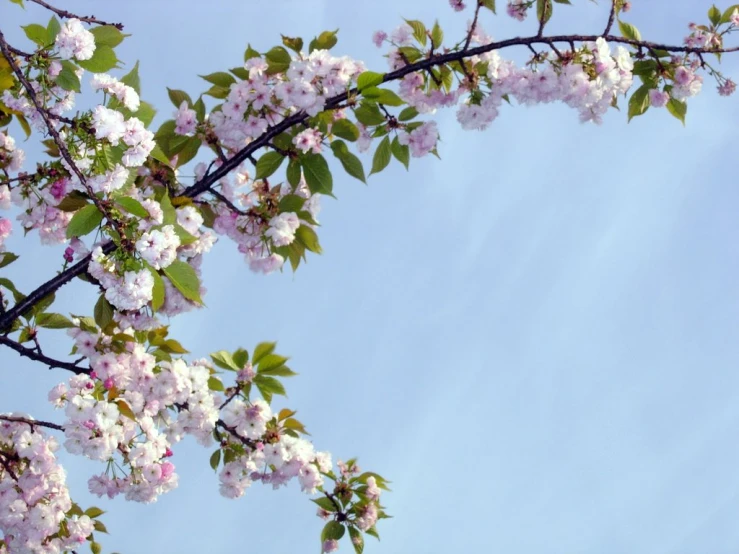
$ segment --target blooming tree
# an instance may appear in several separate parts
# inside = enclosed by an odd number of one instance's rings
[[[547,23],[569,0],[509,0],[504,8],[492,0],[449,0],[450,8],[469,18],[468,30],[457,42],[446,40],[441,26],[408,19],[389,33],[377,30],[371,40],[386,51],[388,71],[370,71],[359,61],[333,54],[337,33],[325,31],[306,44],[301,38],[282,37],[282,44],[261,53],[249,45],[240,64],[204,76],[210,87],[195,99],[183,90],[167,90],[174,107],[172,118],[151,131],[155,109],[142,99],[137,64],[121,77],[115,48],[124,40],[123,25],[68,12],[39,0],[28,0],[51,11],[48,23],[24,26],[29,44],[10,45],[0,29],[0,207],[17,213],[16,222],[0,217],[0,246],[15,228],[50,245],[65,244],[58,274],[33,290],[0,276],[0,343],[25,357],[73,375],[47,393],[49,401],[60,410],[59,422],[40,421],[25,413],[0,414],[0,552],[56,553],[77,551],[87,542],[94,553],[101,552],[102,510],[73,503],[55,454],[61,444],[68,452],[101,462],[99,472],[89,478],[89,490],[97,495],[150,503],[178,485],[173,449],[188,434],[209,450],[223,496],[238,499],[255,481],[278,488],[296,479],[326,521],[320,536],[322,552],[336,551],[345,534],[356,552],[363,552],[365,533],[378,537],[377,522],[387,516],[379,499],[388,482],[378,474],[360,470],[355,459],[333,464],[331,454],[315,449],[294,410],[274,405],[275,397],[285,394],[284,379],[295,374],[270,342],[196,358],[168,332],[168,319],[203,305],[202,260],[219,238],[232,240],[252,272],[268,274],[288,264],[294,272],[309,253],[321,253],[317,229],[321,195],[332,195],[335,169],[361,181],[387,167],[394,160],[408,167],[411,159],[437,153],[439,131],[432,117],[439,109],[454,109],[462,129],[485,130],[508,105],[560,102],[574,109],[581,121],[599,124],[605,112],[624,103],[629,120],[655,108],[685,122],[688,100],[700,92],[706,79],[713,79],[721,96],[731,95],[736,87],[712,63],[738,48],[725,44],[739,28],[739,5],[710,9],[705,24],[692,24],[682,44],[659,44],[642,39],[637,27],[626,21],[630,1],[612,0],[605,27],[591,34],[548,35]],[[96,304],[66,315],[52,311],[57,291],[77,277],[100,292]],[[483,31],[484,21],[498,9],[517,20],[534,19],[535,34],[497,41]],[[10,131],[39,136],[48,156],[31,167]],[[74,345],[69,360],[45,355],[41,340],[50,340],[64,329]],[[527,61],[520,66],[503,55],[513,48],[525,49]],[[74,108],[83,89],[95,99],[91,109]],[[20,256],[2,249],[0,268],[15,262]],[[193,180],[182,177],[181,167],[196,161]],[[9,0],[22,9],[25,0]]]

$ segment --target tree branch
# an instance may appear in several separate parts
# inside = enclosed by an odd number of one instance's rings
[[[603,36],[607,36],[610,32],[613,25],[615,19],[616,9],[616,5],[618,0],[612,0],[611,8],[607,25],[604,31]]]
[[[426,70],[432,67],[460,60],[469,56],[475,56],[496,50],[517,46],[544,44],[550,47],[555,43],[569,43],[574,50],[574,42],[594,42],[602,35],[557,35],[548,37],[520,37],[491,43],[464,51],[458,51],[431,57],[383,75],[383,82],[395,81],[413,72]],[[305,112],[298,112],[269,129],[261,136],[239,151],[225,163],[186,189],[181,196],[194,198],[203,193],[247,159],[253,159],[254,152],[265,147],[278,135],[296,125],[304,123],[309,117]],[[50,293],[57,290],[77,276],[85,272],[92,256],[88,255],[79,262],[40,286],[19,303],[0,317],[0,331],[9,327],[12,322]],[[708,49],[662,44],[646,41],[639,41],[617,36],[608,35],[604,37],[608,42],[623,44],[639,48],[648,48],[673,52],[696,53],[726,53],[739,51],[739,47],[723,49]],[[325,109],[336,109],[352,95],[358,94],[355,88],[327,100]],[[108,254],[114,250],[115,246],[111,241],[103,245],[103,253]]]
[[[109,210],[105,208],[97,196],[87,183],[86,178],[76,165],[59,133],[51,119],[47,110],[41,106],[36,92],[10,54],[9,46],[4,37],[2,31],[0,31],[0,51],[6,59],[19,81],[23,86],[38,112],[41,116],[47,129],[58,149],[60,154],[67,163],[70,169],[77,177],[95,206],[105,217],[117,231],[122,238],[126,236],[116,220],[111,217]]]
[[[31,426],[34,431],[36,426],[39,426],[61,431],[64,430],[63,426],[54,423],[21,417],[13,416],[0,415],[0,420],[4,421],[21,423],[25,423]]]
[[[98,19],[93,16],[79,16],[71,12],[54,7],[42,0],[28,0],[39,5],[51,11],[60,17],[69,19],[71,18],[75,18],[87,23],[92,24],[103,25],[103,26],[107,25],[115,27],[120,30],[123,30],[124,26],[120,23],[109,23]]]
[[[45,364],[51,369],[56,368],[65,369],[76,374],[89,374],[91,370],[69,362],[60,361],[45,355],[33,349],[26,347],[4,335],[0,335],[0,343],[14,350],[22,356]]]

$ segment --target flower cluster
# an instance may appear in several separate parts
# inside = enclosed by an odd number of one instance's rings
[[[126,120],[121,112],[98,105],[93,112],[93,124],[96,139],[105,139],[113,146],[117,146],[121,140],[128,147],[123,154],[123,164],[128,167],[138,167],[144,164],[155,145],[153,132],[147,130],[143,124],[138,118],[132,117]]]
[[[77,548],[88,539],[94,529],[94,523],[88,515],[66,515],[74,508],[66,484],[66,473],[58,463],[54,453],[59,448],[56,439],[45,435],[34,422],[21,414],[0,414],[0,529],[3,537],[0,543],[0,552],[26,552],[34,554],[52,554]]]
[[[140,99],[138,93],[131,87],[121,82],[117,79],[107,74],[95,74],[91,81],[91,87],[96,91],[102,90],[110,94],[123,104],[130,111],[135,112],[139,109],[140,103]]]
[[[75,59],[83,61],[91,59],[94,53],[96,48],[94,35],[85,28],[79,20],[75,18],[69,18],[66,22],[56,37],[55,45],[58,50],[60,56],[65,59]]]
[[[70,452],[108,463],[108,471],[89,480],[91,493],[113,497],[121,493],[129,500],[152,502],[160,495],[176,487],[178,478],[169,459],[172,454],[170,447],[189,433],[203,444],[208,444],[218,416],[215,397],[207,388],[212,369],[204,360],[187,365],[183,360],[159,361],[140,345],[130,343],[127,351],[117,353],[110,351],[110,337],[79,328],[71,330],[78,350],[89,358],[92,371],[90,375],[79,375],[56,387],[49,393],[49,400],[57,407],[65,409],[66,418],[64,447]],[[128,474],[121,473],[123,467],[128,468]],[[119,455],[121,462],[113,461]]]
[[[331,456],[324,452],[315,452],[312,444],[304,439],[281,433],[274,425],[270,425],[273,415],[268,404],[262,400],[254,400],[248,403],[240,399],[234,399],[222,410],[222,420],[230,434],[223,438],[227,445],[235,445],[242,454],[235,459],[226,463],[219,474],[221,495],[230,498],[241,497],[254,480],[269,484],[276,488],[286,485],[292,478],[297,478],[303,491],[313,495],[323,484],[321,473],[331,471]]]
[[[0,132],[0,169],[8,171],[18,171],[22,166],[25,159],[25,153],[23,150],[16,147],[15,141],[11,136],[4,132]]]

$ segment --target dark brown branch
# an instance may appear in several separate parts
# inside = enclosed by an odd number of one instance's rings
[[[223,203],[232,211],[241,215],[248,215],[245,211],[241,210],[234,205],[231,201],[218,191],[214,189],[210,189],[209,193],[216,197],[219,201]]]
[[[28,348],[6,336],[0,335],[0,344],[4,345],[14,350],[22,356],[45,364],[51,369],[56,368],[65,369],[76,374],[89,374],[91,370],[87,368],[71,363],[58,360],[45,355],[33,349]]]
[[[482,0],[477,0],[476,6],[473,19],[464,44],[462,51],[467,51],[471,42],[472,35],[473,35],[476,29],[480,10],[482,6]]]
[[[0,415],[0,420],[4,421],[22,423],[27,423],[35,432],[35,427],[39,426],[61,431],[65,430],[62,426],[54,423],[26,418],[21,417],[13,416]]]
[[[98,19],[93,16],[80,16],[68,11],[57,8],[42,0],[29,0],[51,11],[60,17],[69,19],[74,18],[86,23],[106,26],[107,25],[115,27],[120,30],[123,30],[124,26],[120,23],[109,23]]]
[[[13,479],[13,480],[18,481],[18,477],[17,476],[10,466],[8,462],[13,458],[4,452],[0,451],[0,463],[8,473]]]
[[[505,48],[538,44],[552,45],[557,42],[570,44],[573,51],[577,42],[595,42],[601,35],[559,35],[548,37],[520,37],[492,43],[464,51],[451,52],[419,61],[384,75],[383,82],[395,81],[415,71],[425,71],[432,67],[460,60],[469,56],[474,56]],[[207,191],[216,183],[248,159],[253,161],[255,152],[265,147],[278,135],[296,125],[304,123],[309,117],[305,112],[298,112],[272,127],[268,128],[264,134],[239,151],[234,156],[185,190],[182,196],[193,198]],[[0,317],[0,330],[7,329],[14,320],[49,294],[69,282],[75,277],[85,272],[91,259],[89,255],[76,264],[70,267],[39,287]],[[605,39],[610,42],[628,45],[638,48],[649,48],[673,52],[696,53],[726,53],[739,51],[739,47],[724,49],[704,49],[685,46],[668,45],[607,35]],[[326,109],[335,109],[347,101],[350,95],[355,95],[359,92],[355,88],[326,100]],[[103,253],[108,254],[114,250],[115,246],[111,241],[103,245]]]
[[[47,110],[40,104],[36,92],[24,75],[20,68],[10,54],[8,44],[5,40],[3,33],[0,30],[0,50],[18,79],[24,87],[34,106],[41,116],[47,129],[58,149],[60,154],[67,163],[72,172],[76,175],[82,185],[86,190],[93,203],[97,208],[113,226],[121,237],[125,237],[125,234],[116,220],[112,218],[109,212],[87,184],[86,178],[76,165],[49,114]]]
[[[426,59],[385,74],[382,82],[396,81],[411,73],[452,62],[458,62],[464,58],[483,54],[492,51],[515,46],[523,46],[535,44],[545,44],[550,46],[554,43],[595,42],[601,35],[559,35],[548,37],[520,37],[491,43],[464,51],[456,51]],[[237,167],[246,159],[253,157],[253,153],[264,147],[278,135],[294,126],[302,123],[310,117],[304,112],[298,112],[269,129],[260,137],[250,143],[212,173],[186,189],[184,195],[192,198],[204,192]],[[639,47],[644,47],[675,52],[698,53],[725,53],[739,51],[739,47],[712,50],[682,46],[674,46],[634,40],[616,36],[606,36],[607,41]],[[334,109],[351,95],[355,95],[359,92],[355,88],[328,99],[324,109]]]
[[[226,431],[231,435],[237,439],[244,445],[248,447],[253,450],[255,447],[255,442],[242,436],[237,433],[236,429],[227,425],[223,420],[219,419],[216,423],[216,427],[222,428]]]
[[[603,34],[604,37],[609,34],[614,23],[616,12],[616,5],[618,0],[612,0],[610,12],[608,22]]]

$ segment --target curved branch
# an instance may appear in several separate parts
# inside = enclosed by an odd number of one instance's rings
[[[383,75],[383,82],[396,81],[409,74],[452,62],[458,62],[467,57],[471,57],[514,46],[529,46],[535,44],[545,44],[551,46],[555,43],[593,42],[604,37],[606,41],[625,44],[640,48],[648,48],[673,52],[700,53],[725,53],[739,51],[739,47],[711,50],[707,49],[659,44],[647,41],[640,41],[609,35],[602,37],[598,35],[558,35],[549,37],[532,36],[515,38],[491,43],[467,50],[453,52],[442,55],[436,55]],[[204,192],[237,167],[257,150],[267,146],[272,139],[293,126],[303,123],[309,116],[304,112],[298,112],[268,130],[262,135],[237,153],[213,172],[186,189],[183,196],[192,198]],[[357,94],[358,90],[355,88],[330,98],[326,101],[325,109],[334,109],[351,95]]]
[[[611,4],[611,8],[608,21],[606,27],[604,31],[603,36],[607,36],[610,32],[614,23],[616,12],[616,5],[618,0],[612,0]]]
[[[26,312],[51,293],[54,292],[66,284],[70,282],[73,278],[86,272],[91,259],[91,255],[87,255],[77,263],[69,267],[33,291],[20,302],[16,303],[13,307],[0,316],[0,331],[6,330],[19,317]],[[108,242],[102,246],[103,254],[110,254],[115,248],[114,242]]]
[[[63,426],[54,423],[15,416],[0,415],[0,421],[4,421],[20,423],[25,423],[31,426],[32,430],[35,430],[35,427],[39,426],[61,431],[64,430]]]
[[[433,56],[429,58],[388,73],[383,76],[383,82],[395,81],[413,72],[426,70],[432,67],[460,60],[464,58],[515,46],[527,46],[535,44],[542,44],[552,47],[554,43],[567,43],[574,46],[574,42],[593,42],[602,37],[607,41],[642,48],[700,54],[738,52],[739,47],[723,49],[708,49],[662,44],[646,41],[639,41],[611,35],[557,35],[548,37],[531,36],[515,38],[491,43],[468,50]],[[304,112],[298,112],[269,129],[260,137],[249,144],[215,170],[185,190],[181,196],[193,198],[209,190],[212,186],[260,149],[267,146],[275,137],[292,127],[301,124],[310,117]],[[50,293],[55,291],[85,271],[91,259],[89,255],[75,265],[70,267],[39,287],[0,317],[0,331],[9,327],[12,322]],[[328,99],[324,109],[338,109],[351,95],[358,94],[355,88]],[[103,244],[103,253],[107,254],[115,250],[115,245],[111,242]]]
[[[22,356],[45,364],[51,369],[56,368],[65,369],[76,374],[88,374],[91,372],[90,368],[81,367],[73,363],[60,361],[45,355],[30,348],[25,347],[19,343],[10,339],[6,336],[0,335],[0,343],[14,350]]]
[[[69,19],[71,18],[75,18],[81,21],[91,24],[103,25],[103,26],[107,25],[115,27],[120,30],[123,30],[123,24],[119,23],[109,23],[98,19],[93,16],[79,16],[71,12],[54,7],[42,0],[28,0],[39,5],[54,13],[60,17]]]
[[[121,237],[125,236],[117,221],[111,217],[109,210],[104,206],[87,183],[87,180],[75,163],[59,133],[56,128],[48,111],[39,102],[36,92],[17,64],[10,54],[10,46],[5,40],[3,33],[0,30],[0,51],[6,59],[8,63],[30,98],[34,106],[42,118],[47,129],[59,151],[60,154],[66,162],[70,169],[77,177],[95,206],[105,217],[117,231]],[[63,118],[55,117],[55,119],[63,120]]]

